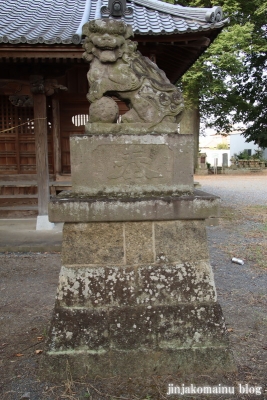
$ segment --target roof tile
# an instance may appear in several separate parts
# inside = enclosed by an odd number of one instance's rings
[[[103,5],[108,6],[108,0],[68,0],[67,2],[63,0],[40,0],[36,1],[28,0],[0,0],[0,13],[1,17],[0,38],[0,42],[13,44],[22,43],[31,43],[29,44],[42,43],[48,44],[61,43],[66,44],[73,43],[78,44],[81,39],[78,29],[83,19],[90,20],[100,18],[101,14],[100,10]],[[219,8],[214,7],[210,9],[183,7],[178,5],[174,5],[156,0],[134,0],[128,3],[133,9],[133,14],[121,18],[127,23],[132,25],[135,33],[144,34],[162,34],[183,33],[187,31],[197,31],[220,28],[225,24],[227,20],[211,21],[212,11],[215,16],[219,14]]]

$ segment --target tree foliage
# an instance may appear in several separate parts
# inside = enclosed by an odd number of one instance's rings
[[[267,1],[257,0],[223,0],[218,2],[222,7],[225,14],[229,15],[231,21],[207,50],[183,77],[182,82],[187,108],[199,106],[202,120],[207,127],[212,127],[219,131],[231,132],[234,123],[243,123],[245,127],[242,133],[249,141],[253,141],[263,147],[267,147],[267,25],[266,21],[267,7]],[[184,6],[211,7],[215,4],[205,0],[185,0],[177,2]]]

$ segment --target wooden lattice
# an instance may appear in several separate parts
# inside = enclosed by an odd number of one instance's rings
[[[36,173],[36,159],[35,146],[34,123],[34,113],[32,107],[15,107],[10,102],[8,96],[0,96],[0,174],[32,174]],[[48,124],[48,141],[50,168],[50,172],[52,169],[52,154],[51,131],[51,124]]]

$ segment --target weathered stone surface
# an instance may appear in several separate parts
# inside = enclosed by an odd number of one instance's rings
[[[96,350],[98,351],[109,348],[110,341],[108,328],[109,326],[108,316],[106,311],[89,309],[74,309],[61,307],[60,309],[55,308],[49,334],[48,346],[51,351],[61,351],[74,349],[79,350]]]
[[[154,126],[163,121],[165,124],[179,122],[181,118],[184,106],[180,90],[169,82],[164,72],[157,67],[155,63],[140,54],[137,50],[137,43],[128,39],[133,35],[132,27],[121,21],[109,19],[89,21],[83,27],[83,33],[85,36],[84,46],[85,52],[83,56],[85,60],[91,62],[90,68],[88,73],[89,91],[87,98],[93,104],[100,99],[106,94],[112,93],[119,98],[126,101],[130,108],[122,117],[122,122],[126,124],[133,122],[142,122]],[[97,113],[93,115],[94,121],[98,115],[101,122],[102,120],[98,111],[94,110]]]
[[[102,97],[102,98],[98,100],[91,105],[90,110],[89,121],[91,122],[112,123],[116,122],[119,116],[119,108],[117,104],[112,98],[106,97]]]
[[[215,196],[209,195],[196,189],[193,196],[172,196],[139,198],[112,198],[101,198],[97,199],[84,195],[79,196],[67,193],[66,192],[52,199],[49,205],[49,215],[50,221],[57,222],[90,222],[117,221],[174,220],[186,220],[205,219],[211,217],[218,217],[219,213],[220,199]]]
[[[127,351],[136,348],[140,349],[157,348],[157,331],[158,317],[155,311],[144,307],[117,307],[115,308],[110,308],[109,315],[110,349],[119,349]]]
[[[101,264],[109,263],[124,264],[123,238],[122,223],[96,223],[82,224],[68,223],[64,225],[63,232],[62,257],[63,265],[70,264]]]
[[[170,350],[138,350],[123,351],[115,350],[109,352],[110,366],[111,371],[109,376],[120,375],[132,377],[133,376],[174,375],[185,376],[193,372],[196,377],[200,374],[210,373],[214,374],[219,373],[236,372],[236,367],[233,361],[233,357],[229,348],[223,347],[202,347],[198,348],[183,349],[179,348]],[[94,367],[90,372],[90,376],[94,376]]]
[[[213,275],[210,267],[206,239],[206,230],[204,221],[171,221],[151,222],[145,222],[111,223],[65,224],[63,232],[63,244],[62,255],[64,266],[61,270],[57,300],[63,306],[81,306],[98,307],[110,304],[119,305],[147,304],[151,305],[164,304],[178,304],[179,302],[214,301],[216,297]]]
[[[207,304],[203,303],[201,304],[188,304],[177,306],[160,306],[155,309],[159,317],[157,320],[157,336],[159,349],[169,349],[186,348],[227,346],[228,342],[224,320],[221,308],[218,303],[209,303]]]
[[[57,303],[58,307],[74,306],[91,308],[105,306],[107,302],[106,293],[106,276],[107,272],[105,267],[94,267],[67,268],[62,265],[59,277],[59,283],[57,291]]]
[[[193,372],[195,376],[208,373],[217,374],[232,373],[237,371],[231,351],[228,347],[203,347],[201,348],[167,350],[134,350],[124,351],[116,350],[96,352],[91,352],[86,350],[70,354],[66,352],[49,352],[42,361],[41,372],[42,376],[57,381],[66,379],[66,365],[70,368],[73,379],[78,379],[86,374],[91,378],[99,376],[104,377],[124,376],[133,377],[143,377],[157,375],[177,375],[185,377]]]
[[[181,262],[199,260],[208,260],[209,258],[205,226],[205,222],[200,220],[198,221],[169,221],[155,222],[155,241],[156,259],[158,262],[169,263]]]
[[[107,135],[92,136],[94,135],[73,135],[70,139],[72,166],[72,189],[75,194],[86,194],[94,196],[108,195],[112,196],[120,194],[120,197],[139,195],[159,195],[192,194],[193,190],[192,145],[192,135],[178,135],[174,134],[156,135],[149,134],[143,135]]]
[[[90,267],[80,265],[79,268],[68,268],[63,266],[61,270],[57,295],[57,307],[79,307],[98,308],[110,306],[134,305],[137,304],[136,273],[134,267]]]
[[[106,267],[106,293],[107,305],[111,306],[115,306],[119,307],[123,305],[127,305],[131,306],[136,304],[136,273],[134,267],[130,266],[131,267]]]
[[[100,265],[128,265],[154,263],[154,262],[167,264],[180,263],[191,261],[191,262],[201,260],[208,261],[209,258],[206,237],[206,229],[204,220],[199,220],[195,221],[166,221],[125,223],[121,222],[97,223],[67,223],[64,225],[63,234],[62,257],[64,265]]]
[[[145,123],[138,122],[132,123],[123,124],[119,123],[116,124],[112,123],[106,123],[104,124],[100,122],[87,122],[85,125],[85,131],[87,134],[100,135],[110,135],[108,134],[117,135],[140,135],[151,134],[155,135],[170,134],[178,134],[179,131],[177,123],[167,123],[162,122],[156,125]]]
[[[93,350],[98,352],[104,349],[130,350],[135,349],[166,349],[170,350],[200,347],[219,347],[228,346],[225,325],[220,306],[216,303],[195,303],[191,304],[182,304],[174,306],[163,305],[159,306],[119,307],[107,307],[95,310],[86,308],[56,308],[52,323],[52,328],[49,340],[49,350],[54,351],[70,350],[74,347],[76,351],[87,350]]]
[[[96,308],[108,306],[167,305],[179,305],[180,303],[201,302],[212,302],[216,301],[216,294],[212,271],[208,262],[202,261],[191,263],[187,262],[182,264],[164,264],[158,265],[152,264],[138,266],[120,267],[112,266],[100,267],[91,267],[79,265],[79,268],[68,267],[62,267],[60,275],[57,297],[57,302],[58,306],[92,307]]]
[[[200,261],[199,262],[179,264],[168,264],[144,266],[140,267],[136,272],[138,277],[137,285],[137,291],[136,300],[137,304],[158,305],[162,304],[169,305],[179,305],[180,303],[197,302],[211,302],[216,301],[216,294],[213,276],[209,262]]]
[[[126,259],[126,263],[130,265],[137,264],[145,264],[154,262],[154,254],[153,231],[153,223],[149,222],[126,222],[124,226],[125,226],[125,243]]]
[[[220,306],[216,302],[216,295],[213,277],[209,262],[204,220],[177,221],[115,222],[110,223],[66,224],[63,237],[66,246],[62,256],[67,263],[62,267],[55,312],[52,322],[48,345],[49,349],[46,359],[48,376],[61,374],[56,369],[64,360],[76,368],[72,375],[77,377],[77,371],[95,376],[101,371],[102,377],[117,374],[125,376],[142,375],[150,375],[158,371],[162,374],[181,372],[235,371],[235,367],[229,349],[225,326]],[[78,368],[76,362],[77,356],[80,362]],[[94,257],[90,255],[90,251],[95,251]],[[102,249],[109,249],[106,254]]]

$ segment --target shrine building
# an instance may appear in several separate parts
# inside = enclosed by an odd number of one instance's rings
[[[86,96],[88,90],[87,73],[89,66],[82,58],[83,50],[82,26],[88,21],[107,17],[108,0],[40,0],[34,2],[30,0],[0,0],[1,23],[0,28],[0,217],[16,216],[47,215],[49,196],[71,188],[71,179],[69,137],[72,133],[84,133],[84,125],[88,118],[89,106]],[[127,12],[120,18],[126,23],[132,25],[139,51],[153,61],[164,71],[171,82],[175,84],[214,40],[229,20],[223,18],[221,7],[205,8],[197,8],[174,5],[157,0],[134,0],[125,4],[132,12]],[[118,100],[121,115],[127,111],[127,106]]]

